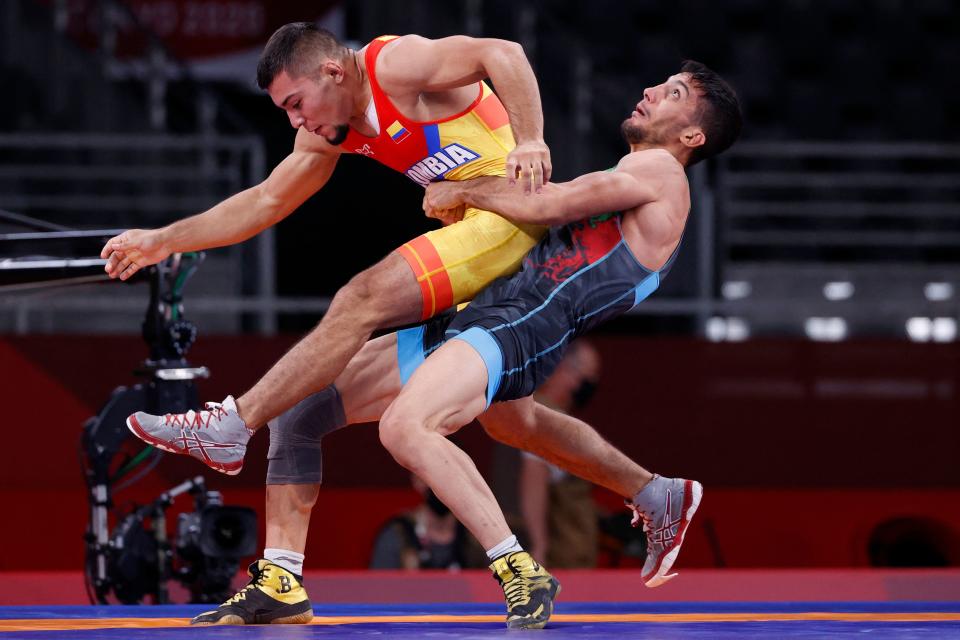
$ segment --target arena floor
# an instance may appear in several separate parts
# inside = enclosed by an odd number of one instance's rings
[[[620,570],[556,570],[563,586],[552,620],[542,634],[549,640],[573,638],[638,638],[664,640],[692,638],[846,638],[867,635],[871,638],[960,638],[960,570],[800,569],[783,570],[683,569],[679,578],[656,590],[640,587],[635,572]],[[74,640],[114,639],[233,638],[305,639],[324,637],[371,637],[449,639],[501,637],[518,633],[505,628],[502,595],[485,570],[467,570],[459,572],[347,571],[310,571],[304,579],[316,616],[311,624],[238,627],[189,627],[189,619],[211,605],[87,606],[82,575],[77,572],[6,572],[0,584],[0,640],[52,638]],[[170,589],[173,602],[184,602],[188,596],[183,589]],[[245,583],[245,576],[237,575],[237,587]]]
[[[559,603],[553,619],[543,632],[551,639],[582,638],[655,638],[659,639],[714,638],[828,638],[860,637],[867,633],[872,638],[960,638],[960,603],[916,602],[723,603],[713,602],[653,603],[574,603]],[[24,606],[0,607],[0,638],[6,640],[14,638],[91,640],[95,639],[252,638],[301,639],[327,637],[449,638],[458,639],[495,637],[516,634],[504,628],[502,605],[486,604],[414,604],[394,605],[348,604],[315,606],[315,621],[303,626],[188,627],[188,619],[206,608],[195,605],[139,606]]]

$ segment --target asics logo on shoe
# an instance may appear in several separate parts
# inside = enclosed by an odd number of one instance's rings
[[[208,452],[208,449],[230,449],[236,447],[236,443],[224,443],[208,440],[203,440],[195,433],[188,433],[185,429],[181,429],[181,435],[179,439],[171,442],[174,446],[179,446],[182,452],[191,454],[198,451],[204,461],[209,464],[213,462]]]
[[[666,546],[676,537],[675,528],[678,527],[682,519],[679,513],[676,518],[673,518],[671,504],[671,490],[667,489],[666,493],[664,510],[660,525],[652,529],[649,534],[652,541]]]
[[[186,451],[192,451],[196,450],[203,451],[207,448],[214,449],[225,449],[237,446],[237,443],[222,442],[218,442],[210,440],[201,439],[196,433],[190,433],[181,429],[181,435],[179,439],[179,443],[182,449]]]
[[[179,444],[182,450],[187,452],[198,451],[205,455],[206,449],[228,449],[237,446],[236,443],[220,442],[202,439],[195,433],[190,433],[181,429],[181,435],[179,439]]]

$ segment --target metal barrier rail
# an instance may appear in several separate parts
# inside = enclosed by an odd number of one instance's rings
[[[878,325],[887,321],[889,331],[903,335],[903,326],[914,316],[957,317],[954,290],[960,290],[960,145],[932,143],[786,141],[740,143],[718,159],[716,268],[721,292],[737,291],[727,310],[758,326],[765,325],[777,331],[800,326],[795,318],[802,315],[834,318],[878,330]],[[925,295],[930,285],[945,293],[936,298]]]
[[[265,152],[261,140],[255,136],[63,133],[59,134],[0,134],[0,208],[10,209],[68,227],[155,227],[205,209],[262,179],[266,172]],[[276,315],[269,304],[274,296],[275,261],[274,232],[269,228],[253,242],[255,298],[262,302],[256,310],[259,331],[270,334],[276,330]],[[233,281],[222,288],[242,296],[240,285],[244,263],[240,248],[218,253],[214,260],[230,260],[232,266],[219,270]],[[66,289],[57,298],[82,309],[90,297]],[[30,331],[19,320],[17,330]],[[23,311],[17,318],[30,318],[30,314]],[[200,278],[213,272],[208,268]]]
[[[695,293],[682,297],[657,296],[634,309],[633,315],[686,317],[695,319],[701,333],[715,316],[741,317],[760,325],[780,326],[780,331],[802,333],[803,318],[840,316],[853,321],[887,322],[890,332],[902,335],[904,318],[914,315],[958,317],[960,304],[952,291],[960,291],[960,250],[960,229],[919,230],[906,234],[890,229],[834,230],[799,228],[782,230],[737,228],[740,220],[773,215],[791,219],[856,220],[863,216],[897,217],[910,216],[935,223],[960,221],[960,198],[944,198],[938,193],[923,201],[907,199],[901,202],[862,197],[871,189],[844,201],[803,178],[825,174],[823,168],[807,171],[804,164],[839,158],[848,163],[838,173],[876,172],[877,163],[917,159],[960,169],[960,145],[810,142],[742,143],[719,159],[714,181],[702,165],[690,171],[695,207],[691,220],[691,243],[685,250],[695,252]],[[273,262],[269,232],[260,237],[259,278],[266,280],[258,295],[204,295],[186,299],[187,310],[202,314],[257,314],[260,332],[275,331],[277,314],[323,314],[330,303],[327,297],[278,298],[272,294]],[[45,294],[38,297],[17,292],[0,299],[0,310],[17,313],[16,331],[30,331],[31,317],[57,309],[66,312],[120,310],[138,314],[142,302],[137,298],[100,293],[78,296]],[[730,244],[745,237],[771,251],[801,247],[836,248],[846,252],[843,260],[776,258],[742,260],[730,255]],[[790,181],[812,189],[802,197],[786,196],[777,188],[761,197],[744,198],[738,189],[751,187],[751,174],[770,175],[765,163],[772,161],[791,164],[774,170],[792,174]],[[879,251],[909,245],[951,252],[957,257],[934,263],[922,259],[887,261],[860,250]],[[847,299],[825,298],[823,287],[835,280],[851,280],[856,293]],[[936,167],[921,165],[919,171],[936,171],[936,179],[927,183],[960,188],[960,171],[950,173]],[[147,148],[166,148],[160,139],[106,135],[112,144],[142,143]],[[169,141],[172,147],[187,149],[208,139],[203,135]],[[925,298],[923,286],[932,282],[951,293],[939,298]],[[746,295],[726,295],[730,280],[747,281]],[[0,136],[0,150],[6,139],[33,144],[35,136]],[[83,141],[87,136],[70,136],[54,144]],[[225,146],[242,150],[244,142],[230,139]]]

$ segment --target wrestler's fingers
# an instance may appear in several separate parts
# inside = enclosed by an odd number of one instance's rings
[[[523,161],[523,173],[521,177],[524,194],[530,195],[532,189],[532,185],[535,178],[535,165],[528,161]]]
[[[116,267],[117,272],[121,273],[131,265],[136,263],[135,262],[130,255],[123,255],[119,261]]]
[[[542,191],[542,187],[544,183],[543,169],[542,164],[538,161],[533,164],[532,169],[532,185],[533,189],[536,193],[540,193]]]
[[[133,237],[131,230],[127,230],[107,241],[101,251],[101,258],[107,258],[111,252],[126,252],[134,248],[139,247],[140,242]]]
[[[444,211],[435,207],[429,203],[425,203],[424,212],[427,217],[437,219],[442,219],[444,215]]]
[[[511,155],[508,158],[506,164],[506,175],[510,185],[515,184],[517,179],[517,173],[519,168],[518,163],[515,157]]]
[[[125,281],[134,275],[139,269],[139,265],[133,262],[126,266],[120,273],[120,279]]]
[[[104,270],[113,277],[116,275],[116,271],[120,261],[123,255],[115,251],[110,253],[104,266]]]
[[[122,236],[117,236],[107,241],[101,250],[100,257],[104,259],[108,259],[112,253],[116,251],[114,244]]]

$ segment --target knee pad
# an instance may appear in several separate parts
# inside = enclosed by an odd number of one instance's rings
[[[332,385],[308,397],[277,418],[269,422],[270,438],[266,484],[319,484],[322,479],[322,462],[321,441],[324,436],[346,425],[342,400],[337,389]]]

